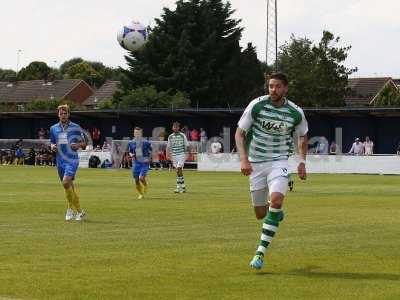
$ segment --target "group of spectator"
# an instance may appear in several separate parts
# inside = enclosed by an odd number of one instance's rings
[[[353,155],[374,155],[374,144],[372,140],[367,136],[366,136],[364,141],[362,141],[358,138],[355,138],[354,142],[349,150],[348,154]],[[325,137],[321,137],[317,143],[316,148],[311,148],[309,152],[312,154],[329,154],[333,155],[338,154],[338,145],[333,140],[329,145],[327,140]]]
[[[55,154],[51,150],[49,145],[40,144],[39,149],[30,148],[25,152],[22,146],[22,140],[18,140],[10,149],[0,149],[0,164],[5,165],[37,165],[42,166],[46,165],[51,166],[55,166]]]
[[[182,133],[184,133],[188,141],[195,141],[206,142],[207,140],[207,135],[206,131],[202,128],[198,129],[194,128],[190,130],[188,126],[186,125],[185,124],[182,128]]]
[[[100,152],[104,152],[111,151],[111,146],[108,141],[104,141],[103,145],[98,144],[95,146],[91,144],[89,144],[87,145],[85,150],[90,151]]]
[[[355,138],[355,140],[348,154],[357,155],[371,155],[373,154],[373,150],[374,144],[372,140],[367,136],[366,135],[364,143],[359,138]]]

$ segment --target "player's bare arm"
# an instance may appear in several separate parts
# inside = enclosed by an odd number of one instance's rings
[[[167,160],[171,160],[170,149],[170,148],[167,144],[166,151],[166,158]]]
[[[185,148],[185,160],[188,160],[190,155],[190,148],[191,147],[187,146]]]
[[[299,136],[298,141],[299,154],[300,158],[300,162],[297,168],[298,172],[298,175],[300,179],[305,180],[306,178],[306,169],[305,164],[308,147],[308,139],[307,135],[303,136]]]
[[[240,128],[237,128],[235,135],[235,139],[237,151],[239,152],[240,158],[240,165],[242,174],[246,176],[250,175],[252,171],[252,168],[250,163],[248,159],[248,154],[246,150],[245,144],[246,132]]]
[[[83,141],[76,143],[72,143],[70,146],[72,150],[76,151],[80,149],[85,149],[86,147],[86,142],[84,141]]]

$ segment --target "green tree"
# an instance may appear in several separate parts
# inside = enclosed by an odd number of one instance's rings
[[[229,2],[225,3],[221,0],[192,0],[186,1],[178,0],[174,11],[165,7],[161,19],[156,19],[156,25],[152,30],[147,43],[141,51],[131,52],[126,58],[129,68],[124,72],[126,76],[121,79],[122,95],[129,94],[132,89],[152,84],[158,92],[171,90],[175,92],[181,91],[186,93],[189,97],[191,106],[212,107],[226,107],[230,105],[245,105],[257,86],[263,85],[260,81],[244,80],[240,80],[246,73],[244,69],[248,68],[256,70],[258,80],[262,77],[262,71],[258,60],[247,59],[255,53],[242,53],[239,45],[242,29],[239,25],[240,21],[232,18],[233,11]],[[245,61],[255,64],[250,66],[245,65]]]
[[[313,42],[307,38],[297,38],[292,35],[290,41],[285,43],[280,49],[278,57],[278,63],[279,69],[288,75],[290,83],[288,98],[294,100],[297,104],[307,107],[325,107],[344,106],[344,98],[346,91],[348,76],[358,69],[349,69],[342,64],[346,59],[352,46],[340,47],[335,47],[340,41],[339,37],[335,38],[333,34],[325,30],[321,39],[318,45],[313,45]]]
[[[36,99],[30,102],[26,105],[26,111],[56,111],[58,106],[62,104],[68,104],[71,110],[75,110],[81,107],[75,102],[59,98],[55,98],[53,99]]]
[[[21,69],[18,73],[18,80],[41,80],[48,79],[49,75],[50,75],[51,71],[50,67],[44,62],[36,61],[30,63],[27,67]]]
[[[101,101],[97,106],[98,109],[113,109],[117,108],[116,103],[114,103],[113,99],[105,99]]]
[[[237,53],[236,58],[231,61],[228,68],[225,70],[224,79],[225,90],[229,92],[229,105],[239,107],[246,106],[250,100],[258,96],[265,94],[264,84],[263,65],[258,61],[256,50],[251,43],[248,43],[247,48],[242,52]]]
[[[122,74],[122,70],[119,68],[112,68],[104,65],[103,63],[95,61],[87,61],[88,64],[100,75],[101,79],[101,84],[108,80],[120,81],[121,76],[123,76]]]
[[[0,69],[0,81],[7,81],[12,78],[16,78],[16,72],[14,70],[6,69]]]
[[[400,91],[395,87],[391,84],[387,83],[385,86],[374,101],[372,105],[376,107],[385,106],[400,106]]]
[[[132,90],[122,96],[121,100],[117,105],[121,108],[160,108],[167,107],[178,108],[189,107],[189,101],[187,98],[185,93],[179,91],[174,93],[172,90],[158,92],[154,86],[143,86]]]
[[[80,63],[84,61],[82,58],[78,57],[65,61],[63,64],[61,64],[59,69],[61,74],[64,75],[65,75],[70,67],[76,64]]]
[[[69,67],[64,76],[64,78],[73,79],[81,79],[85,81],[90,85],[99,87],[100,86],[104,83],[104,80],[100,74],[91,66],[86,62],[80,62]]]
[[[26,105],[26,111],[55,111],[60,104],[62,103],[62,99],[58,98],[54,98],[56,99],[37,99],[30,102]]]
[[[121,68],[113,68],[106,66],[101,62],[93,61],[87,61],[79,57],[68,60],[61,65],[59,70],[61,74],[64,78],[72,78],[69,69],[74,66],[78,64],[85,63],[96,71],[96,78],[91,78],[90,75],[87,79],[89,84],[93,84],[97,87],[99,87],[107,80],[120,81],[122,76],[123,76]],[[82,75],[76,78],[82,79]]]
[[[61,73],[59,69],[55,68],[50,68],[49,78],[48,79],[53,81],[54,80],[58,80],[63,79],[63,75]]]

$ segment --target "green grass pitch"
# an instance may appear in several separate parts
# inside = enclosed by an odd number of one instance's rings
[[[400,177],[372,175],[310,175],[306,182],[295,181],[295,192],[289,192],[284,205],[286,217],[269,249],[264,270],[257,272],[248,266],[258,243],[261,225],[255,218],[249,200],[247,178],[237,173],[205,173],[190,171],[184,173],[189,193],[176,195],[171,192],[175,186],[175,173],[166,171],[151,171],[149,175],[150,188],[146,199],[137,201],[129,170],[79,170],[77,181],[82,207],[89,213],[84,223],[64,222],[65,206],[64,194],[53,167],[18,167],[0,166],[0,299],[256,299],[400,299]]]

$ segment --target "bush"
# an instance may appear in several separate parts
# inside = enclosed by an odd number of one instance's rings
[[[56,111],[58,106],[62,104],[68,104],[71,110],[77,110],[82,109],[82,107],[74,102],[72,101],[55,98],[57,99],[37,99],[30,102],[26,105],[26,111]]]
[[[98,105],[98,109],[114,109],[116,108],[116,104],[114,103],[112,99],[108,99],[101,101]]]
[[[145,86],[134,89],[128,92],[126,95],[122,96],[122,100],[119,107],[124,108],[170,108],[168,107],[176,108],[180,108],[189,107],[190,102],[185,93],[180,91],[174,92],[171,90],[158,92],[155,87],[156,86],[150,85],[152,86]]]

